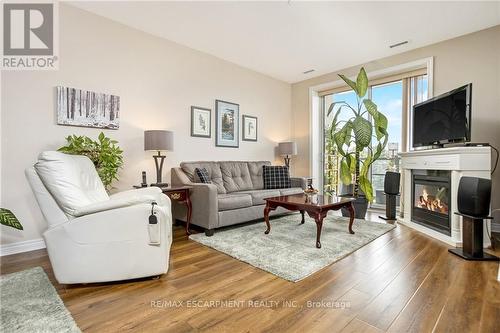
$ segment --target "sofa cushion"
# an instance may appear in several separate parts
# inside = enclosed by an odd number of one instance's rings
[[[292,187],[294,188],[279,189],[280,193],[282,196],[286,195],[303,194],[304,194],[304,190],[302,188],[298,187]]]
[[[276,196],[280,196],[280,190],[250,190],[252,191],[247,191],[237,192],[251,195],[252,199],[252,204],[255,205],[261,205],[265,204],[264,198],[274,197]]]
[[[291,183],[288,166],[269,166],[263,165],[263,173],[264,189],[274,189],[291,188]]]
[[[219,162],[223,180],[224,187],[228,193],[245,190],[252,190],[253,186],[249,171],[247,162],[228,161],[226,162]]]
[[[254,162],[247,162],[248,167],[250,174],[251,179],[253,186],[253,190],[259,190],[264,189],[263,174],[263,166],[265,165],[270,166],[272,162],[266,161],[256,161]]]
[[[208,172],[212,184],[216,185],[218,194],[222,194],[226,193],[226,189],[224,187],[220,166],[218,162],[211,162],[205,161],[203,162],[183,162],[179,165],[191,182],[195,182],[197,183],[201,182],[195,173],[195,168],[205,168]]]
[[[252,207],[252,197],[248,194],[230,193],[232,194],[218,194],[218,210],[221,211],[230,210],[248,207]]]
[[[70,155],[55,151],[47,151],[40,154],[37,162],[34,167],[43,184],[64,212],[69,215],[73,215],[76,208],[85,206],[90,204],[109,200],[109,197],[98,175],[94,165],[88,157],[77,155]]]

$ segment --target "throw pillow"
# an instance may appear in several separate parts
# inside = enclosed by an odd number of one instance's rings
[[[195,168],[195,172],[199,179],[201,183],[211,183],[211,181],[208,172],[206,168]]]
[[[271,166],[263,165],[263,180],[265,189],[272,189],[291,188],[291,183],[288,166]]]

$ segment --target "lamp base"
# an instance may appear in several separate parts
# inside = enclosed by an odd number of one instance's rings
[[[289,155],[287,155],[282,158],[284,158],[284,162],[286,167],[290,168],[290,161],[291,159]]]
[[[150,184],[150,186],[158,187],[163,188],[163,187],[167,187],[170,185],[167,183],[152,183],[154,184]]]

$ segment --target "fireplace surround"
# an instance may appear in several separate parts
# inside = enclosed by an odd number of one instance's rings
[[[456,215],[457,210],[457,196],[459,180],[463,176],[470,176],[490,179],[491,165],[491,147],[456,147],[421,150],[417,150],[401,153],[402,185],[402,200],[403,216],[398,218],[399,223],[419,231],[427,235],[457,247],[462,246],[462,217]],[[483,238],[485,247],[491,245],[486,233]],[[446,205],[448,213],[448,227],[445,219]],[[435,219],[432,224],[428,220],[438,216],[443,219]],[[424,196],[423,189],[427,190],[425,196],[420,204],[420,196]],[[415,176],[417,187],[413,186]],[[446,194],[442,188],[448,189],[448,194]],[[484,223],[490,224],[489,220]],[[487,228],[483,228],[485,232]]]

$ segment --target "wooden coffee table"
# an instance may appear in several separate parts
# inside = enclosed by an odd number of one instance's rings
[[[320,240],[323,221],[324,218],[330,210],[338,210],[344,207],[348,209],[350,214],[350,218],[348,230],[350,234],[354,234],[352,227],[354,219],[354,209],[353,204],[354,198],[349,198],[321,195],[316,195],[309,197],[304,194],[297,194],[295,195],[290,195],[265,198],[266,204],[264,211],[264,216],[267,227],[265,234],[269,234],[271,228],[269,220],[269,213],[279,207],[282,207],[291,211],[300,211],[302,218],[301,224],[305,223],[304,215],[306,211],[309,216],[315,220],[317,228],[316,247],[321,249],[321,244]]]

